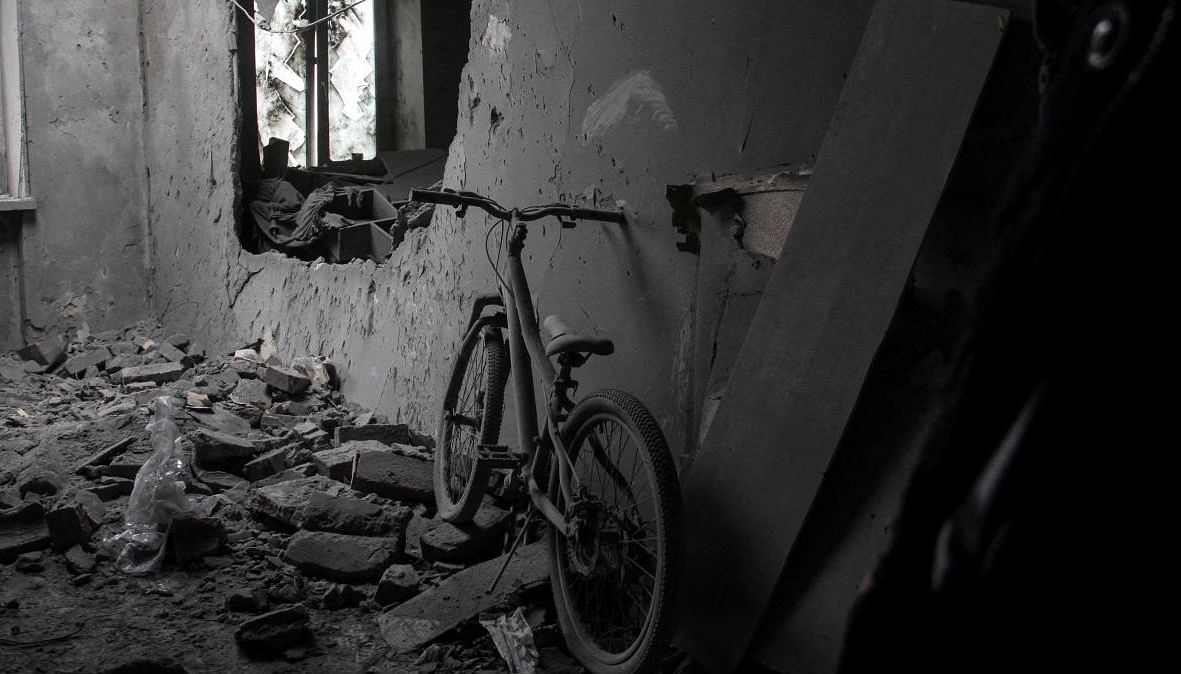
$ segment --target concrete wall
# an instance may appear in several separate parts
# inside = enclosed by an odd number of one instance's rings
[[[93,2],[25,2],[19,4],[30,192],[37,201],[36,210],[25,214],[20,225],[20,273],[23,278],[25,338],[33,338],[42,333],[85,324],[96,330],[122,326],[149,314],[145,246],[146,203],[142,137],[142,91],[140,77],[138,0],[97,0]]]
[[[870,2],[764,2],[731,6],[714,3],[623,3],[610,7],[557,1],[549,10],[495,0],[474,2],[469,58],[461,84],[458,131],[450,151],[446,184],[487,193],[510,205],[562,199],[625,203],[631,223],[626,229],[596,225],[561,231],[552,222],[534,229],[525,252],[541,315],[559,311],[589,330],[611,335],[618,343],[616,356],[593,363],[582,372],[583,391],[610,384],[632,389],[654,409],[674,447],[682,447],[686,432],[690,297],[696,258],[676,250],[663,187],[709,174],[813,161],[868,13]],[[347,394],[404,420],[434,426],[434,406],[471,296],[493,286],[484,254],[484,218],[471,214],[465,223],[439,212],[431,228],[414,233],[387,264],[319,265],[242,252],[233,236],[233,34],[229,3],[148,3],[144,12],[147,147],[156,271],[154,297],[161,319],[226,349],[243,337],[270,334],[285,353],[324,352],[345,365]]]

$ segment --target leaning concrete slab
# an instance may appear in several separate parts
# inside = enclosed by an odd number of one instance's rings
[[[543,541],[520,548],[506,570],[495,591],[490,594],[486,592],[500,569],[504,558],[500,557],[469,568],[450,577],[433,590],[422,593],[378,617],[378,622],[383,636],[395,653],[403,653],[424,645],[484,611],[503,602],[517,591],[535,587],[547,581],[549,573],[548,545]]]
[[[681,643],[710,672],[734,672],[751,641],[855,404],[864,378],[893,314],[1002,36],[1005,10],[951,2],[882,0],[875,6],[827,134],[801,207],[731,373],[732,385],[718,410],[684,486],[688,560]]]

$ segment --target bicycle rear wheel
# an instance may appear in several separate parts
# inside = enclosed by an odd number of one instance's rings
[[[439,516],[448,522],[461,523],[470,521],[478,509],[488,484],[490,470],[476,460],[479,444],[497,444],[503,413],[503,397],[506,380],[504,346],[499,329],[482,320],[474,325],[461,345],[453,367],[443,402],[434,465],[434,487],[436,504]]]
[[[574,408],[562,434],[578,481],[571,480],[572,503],[566,503],[559,493],[557,459],[551,460],[549,497],[574,523],[574,533],[568,537],[550,527],[551,579],[558,618],[569,649],[589,670],[598,673],[646,672],[655,669],[672,634],[676,594],[681,577],[683,528],[679,485],[667,444],[651,413],[632,395],[611,389],[589,395]]]

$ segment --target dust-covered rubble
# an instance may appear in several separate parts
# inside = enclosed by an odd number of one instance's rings
[[[0,649],[12,649],[14,668],[50,657],[65,671],[108,671],[147,662],[176,671],[232,671],[292,662],[314,671],[504,671],[503,662],[472,616],[439,618],[459,629],[435,633],[408,652],[405,635],[383,637],[378,617],[412,599],[426,606],[435,590],[467,565],[500,556],[517,523],[509,511],[488,503],[471,526],[455,527],[434,518],[431,437],[346,401],[338,389],[343,375],[330,360],[314,355],[284,360],[264,343],[252,343],[225,355],[212,354],[188,337],[144,320],[123,330],[44,337],[18,353],[0,355]],[[110,542],[123,530],[136,479],[150,472],[154,446],[147,425],[155,399],[170,399],[179,438],[185,508],[172,517],[158,569],[142,577],[119,572]],[[505,601],[545,605],[546,594],[509,592]],[[424,656],[420,647],[442,638],[444,658],[437,647]]]

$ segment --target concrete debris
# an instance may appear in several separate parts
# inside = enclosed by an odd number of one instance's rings
[[[126,496],[130,496],[134,487],[134,480],[110,475],[105,475],[100,477],[91,485],[85,488],[104,501],[111,501]]]
[[[36,596],[41,606],[62,608],[63,594],[40,591],[48,583],[73,591],[145,594],[165,600],[156,609],[136,604],[135,609],[199,623],[240,622],[234,637],[243,649],[234,656],[316,660],[327,656],[312,640],[311,628],[325,621],[316,612],[340,611],[329,619],[357,626],[383,607],[446,606],[435,627],[446,630],[477,615],[464,606],[454,612],[452,589],[472,582],[463,567],[498,553],[511,516],[489,503],[469,526],[455,528],[433,517],[432,438],[346,401],[337,389],[341,379],[331,361],[319,356],[283,360],[266,340],[231,357],[209,356],[190,338],[145,322],[122,331],[80,332],[54,350],[52,338],[22,352],[23,362],[6,357],[0,385],[0,561],[4,596]],[[180,448],[190,460],[182,474],[189,506],[172,520],[159,566],[150,580],[130,579],[116,569],[115,551],[103,542],[122,527],[138,472],[152,456],[145,423],[158,396],[174,400]],[[438,665],[453,672],[496,667],[496,654],[485,637],[476,658],[462,657],[462,645],[448,650]],[[407,629],[391,617],[383,619],[383,632]],[[513,562],[504,588],[521,587]],[[418,625],[421,613],[397,615]],[[496,605],[513,595],[497,592]]]
[[[189,437],[195,445],[194,458],[199,466],[206,468],[216,468],[222,466],[242,466],[256,455],[256,446],[249,440],[226,433],[204,429],[199,429]]]
[[[350,441],[369,440],[377,441],[387,445],[408,445],[412,443],[408,426],[404,424],[367,424],[365,425],[341,426],[335,430],[334,445],[339,446]]]
[[[408,564],[393,564],[386,569],[378,583],[373,599],[381,606],[388,606],[405,601],[418,593],[421,579],[414,567]]]
[[[141,382],[151,382],[158,385],[179,380],[187,368],[181,363],[160,363],[135,367],[125,367],[118,371],[116,377],[119,383],[126,384]]]
[[[431,464],[419,459],[405,456],[391,451],[358,451],[354,458],[351,485],[355,490],[379,495],[387,498],[407,500],[430,504],[434,502],[432,469]]]
[[[62,367],[63,371],[70,376],[75,377],[79,377],[91,367],[101,367],[105,362],[114,356],[106,347],[101,347],[81,354],[66,360]]]
[[[181,565],[220,553],[227,543],[227,529],[219,518],[195,516],[183,512],[173,520],[169,532],[168,544],[174,560]]]
[[[258,369],[258,376],[266,385],[288,394],[297,394],[308,388],[311,383],[310,379],[293,368],[279,365],[270,365]]]
[[[548,579],[549,562],[547,544],[540,542],[521,547],[508,567],[493,593],[486,592],[502,566],[503,558],[497,558],[466,569],[448,578],[431,592],[421,593],[379,616],[378,621],[383,637],[395,653],[404,653],[422,646],[487,610],[506,602],[513,594],[545,583]]]
[[[420,547],[422,558],[427,561],[464,564],[481,561],[497,555],[502,549],[502,543],[507,529],[512,519],[512,513],[484,503],[477,512],[470,523],[463,525],[445,523],[422,534],[420,538]]]
[[[338,447],[315,452],[312,457],[312,463],[316,466],[319,473],[332,479],[347,483],[351,482],[354,458],[358,450],[381,451],[381,445],[374,441],[354,441],[345,443]]]
[[[396,560],[397,541],[391,538],[357,536],[324,532],[301,531],[292,536],[282,559],[308,575],[343,582],[374,582],[379,580],[385,569]]]
[[[87,544],[103,520],[106,508],[101,499],[91,491],[79,490],[62,499],[47,513],[46,518],[53,548],[59,552],[80,544]]]
[[[258,589],[239,589],[226,596],[225,605],[226,609],[231,612],[259,613],[268,609],[269,605],[266,593]]]
[[[246,650],[259,652],[263,654],[274,654],[302,643],[310,639],[309,622],[309,614],[307,608],[301,605],[296,605],[261,615],[242,623],[235,632],[235,640]]]
[[[72,574],[82,574],[93,573],[98,565],[95,556],[85,551],[80,545],[75,545],[68,549],[65,554],[65,560],[67,567]]]

